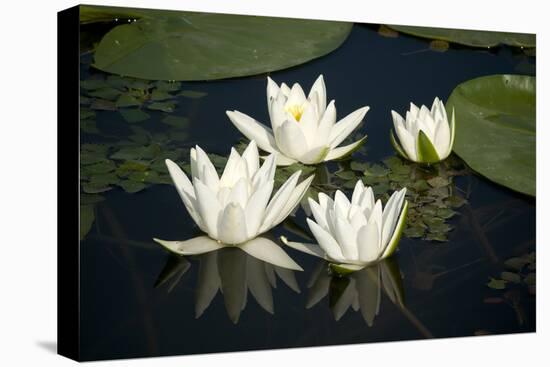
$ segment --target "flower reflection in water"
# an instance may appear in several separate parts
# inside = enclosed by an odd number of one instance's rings
[[[317,305],[328,293],[329,305],[337,322],[345,314],[350,307],[355,311],[360,311],[363,318],[368,325],[372,326],[375,318],[379,313],[383,291],[393,303],[401,308],[404,308],[404,292],[402,284],[400,271],[397,263],[394,258],[389,258],[358,271],[343,275],[331,270],[330,264],[327,271],[328,263],[324,261],[319,264],[308,283],[309,291],[307,298],[306,309]]]
[[[213,301],[218,291],[222,294],[226,311],[232,322],[236,324],[239,320],[241,312],[246,308],[249,290],[258,304],[269,313],[274,314],[275,310],[272,292],[272,288],[276,288],[278,277],[294,291],[300,294],[300,290],[293,271],[289,269],[282,268],[260,260],[236,248],[224,248],[219,250],[206,253],[191,258],[171,256],[160,274],[156,285],[161,286],[167,283],[172,282],[169,286],[168,291],[172,290],[191,267],[189,259],[195,259],[199,261],[198,279],[195,289],[195,317],[200,318]]]

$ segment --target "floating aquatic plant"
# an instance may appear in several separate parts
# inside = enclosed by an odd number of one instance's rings
[[[424,104],[419,108],[413,103],[410,104],[410,110],[406,112],[406,119],[393,110],[391,112],[398,141],[392,132],[390,136],[392,144],[398,153],[404,158],[417,163],[435,163],[444,160],[450,155],[453,145],[455,133],[455,117],[454,108],[451,114],[451,120],[449,125],[446,111],[443,102],[436,97],[430,110]]]
[[[249,116],[238,111],[227,111],[227,115],[240,132],[249,139],[256,141],[261,149],[277,156],[277,165],[288,165],[298,162],[306,164],[313,164],[342,158],[349,155],[365,141],[366,136],[355,142],[345,146],[338,146],[357,128],[370,108],[366,106],[351,113],[337,122],[335,104],[333,99],[327,106],[327,93],[323,77],[321,74],[313,85],[307,97],[300,85],[296,83],[290,88],[283,82],[280,87],[268,77],[267,94],[267,102],[271,125],[271,129]]]
[[[397,247],[404,225],[408,204],[405,200],[406,188],[393,193],[383,209],[381,200],[376,201],[371,187],[366,188],[360,180],[357,182],[350,201],[342,191],[337,190],[333,199],[323,193],[319,194],[318,203],[309,197],[309,204],[315,220],[307,219],[307,223],[318,244],[311,244],[288,241],[285,237],[280,238],[286,245],[300,251],[328,260],[334,268],[343,271],[357,271],[371,264],[384,259],[391,255]]]
[[[198,146],[191,150],[191,162],[192,182],[179,166],[170,160],[165,161],[178,192],[189,214],[200,229],[208,235],[185,241],[171,241],[155,240],[169,250],[182,255],[203,253],[230,246],[236,246],[251,255],[278,266],[301,270],[299,266],[278,246],[272,242],[257,236],[266,232],[284,220],[296,207],[312,181],[313,175],[298,183],[301,171],[295,172],[279,189],[272,197],[276,167],[274,155],[270,155],[261,166],[256,141],[252,141],[241,155],[233,148],[220,178],[207,154]]]

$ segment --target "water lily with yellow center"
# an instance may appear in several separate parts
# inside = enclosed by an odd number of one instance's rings
[[[307,219],[308,226],[319,245],[287,241],[286,237],[281,237],[282,242],[288,246],[300,251],[322,258],[330,262],[333,269],[343,273],[356,271],[391,256],[396,249],[404,227],[408,204],[405,199],[406,189],[402,189],[393,193],[384,208],[380,200],[375,201],[372,188],[364,186],[360,179],[356,184],[351,201],[340,190],[336,191],[334,200],[323,193],[319,193],[319,203],[309,197],[309,204],[315,220]]]
[[[423,105],[419,108],[413,103],[410,104],[410,109],[406,113],[405,119],[395,111],[391,111],[395,129],[399,142],[396,139],[392,131],[391,136],[391,141],[394,147],[402,157],[411,161],[419,163],[435,163],[446,159],[451,153],[454,141],[455,131],[455,118],[454,107],[452,111],[451,120],[449,125],[446,109],[443,102],[436,97],[430,110],[427,106]]]
[[[326,161],[342,158],[350,154],[364,142],[366,136],[355,142],[344,146],[339,146],[360,124],[368,110],[368,106],[363,107],[351,113],[337,122],[336,115],[336,109],[334,99],[327,104],[327,94],[323,77],[321,74],[313,85],[307,97],[300,85],[296,82],[290,89],[284,82],[279,86],[268,76],[267,91],[267,103],[271,124],[271,128],[257,121],[253,118],[236,110],[226,112],[232,122],[242,134],[248,138],[257,142],[259,148],[269,153],[276,154],[277,158],[277,165],[288,165],[298,162],[306,164],[315,164]]]
[[[175,162],[165,160],[169,173],[188,212],[199,228],[208,235],[185,241],[174,241],[154,240],[178,255],[193,255],[209,252],[228,246],[235,246],[255,257],[278,266],[296,270],[303,270],[281,248],[273,243],[257,236],[268,231],[283,221],[299,203],[313,179],[313,175],[298,183],[301,171],[293,173],[272,197],[276,167],[274,155],[269,155],[261,167],[256,142],[252,140],[241,156],[233,147],[221,178],[206,153],[198,146],[191,150],[191,166],[192,182]]]

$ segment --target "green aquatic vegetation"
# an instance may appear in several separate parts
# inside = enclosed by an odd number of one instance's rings
[[[447,102],[447,110],[455,109],[457,118],[456,127],[456,138],[453,150],[475,171],[492,181],[518,192],[532,196],[536,194],[536,77],[513,75],[492,75],[467,81],[457,86],[453,91]]]
[[[499,290],[508,290],[518,288],[527,290],[529,294],[534,295],[536,292],[536,257],[535,252],[529,252],[520,256],[508,258],[503,264],[503,269],[497,277],[489,277],[489,282],[486,284],[489,288]]]
[[[387,27],[394,30],[402,33],[424,38],[450,42],[472,47],[481,47],[488,48],[497,46],[503,44],[515,47],[536,47],[536,38],[535,34],[529,34],[472,30],[450,29],[425,27],[394,25],[387,25]]]
[[[207,96],[206,92],[186,90],[182,90],[182,83],[162,81],[152,82],[134,78],[111,75],[104,77],[99,77],[97,75],[92,78],[80,81],[81,92],[80,103],[85,106],[81,110],[80,118],[82,131],[89,134],[101,135],[95,123],[95,111],[117,111],[127,123],[137,123],[149,120],[151,115],[143,110],[159,111],[170,113],[174,112],[178,103],[178,97],[195,99]],[[178,118],[182,122],[185,117],[167,116],[162,121],[173,126]]]
[[[455,210],[466,204],[466,200],[454,185],[453,178],[466,173],[465,168],[460,161],[451,156],[445,161],[432,166],[424,166],[409,162],[393,155],[380,163],[350,162],[340,165],[340,170],[335,173],[330,183],[313,183],[313,187],[330,194],[338,187],[343,187],[351,190],[359,178],[365,184],[371,186],[376,196],[385,201],[389,198],[389,193],[407,186],[407,199],[409,203],[409,207],[404,235],[410,238],[420,238],[431,241],[445,242],[453,228],[448,222],[459,213]]]
[[[112,8],[87,6],[80,22],[86,23],[126,18],[132,20],[116,26],[105,34],[95,49],[93,67],[107,72],[152,80],[209,80],[254,75],[296,66],[329,53],[340,46],[347,37],[353,23],[313,20],[186,12]]]

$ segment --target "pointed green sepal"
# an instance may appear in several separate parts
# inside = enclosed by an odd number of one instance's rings
[[[390,130],[390,139],[392,144],[394,148],[398,153],[401,157],[407,160],[411,160],[409,158],[401,146],[397,141],[394,134],[393,130]]]
[[[409,204],[407,200],[405,200],[404,204],[402,209],[395,229],[391,239],[383,254],[381,258],[383,259],[388,257],[392,255],[395,251],[397,247],[403,231],[405,227],[407,213]]]
[[[420,129],[417,138],[417,158],[418,162],[423,163],[435,163],[441,160],[435,148],[430,140],[425,133]]]

